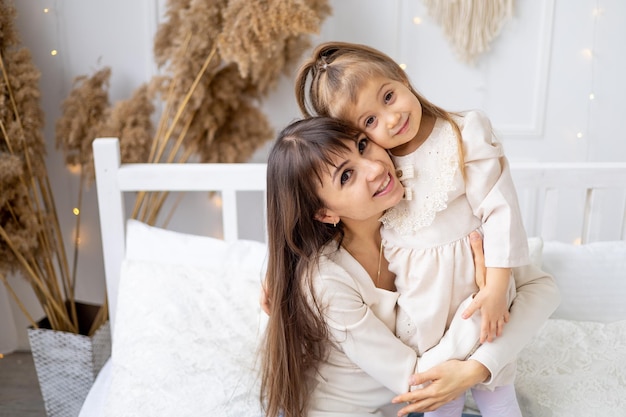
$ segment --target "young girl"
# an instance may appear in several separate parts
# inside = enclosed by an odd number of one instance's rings
[[[435,409],[479,382],[487,380],[501,369],[530,339],[556,307],[558,295],[554,281],[537,269],[529,268],[516,275],[518,290],[509,325],[514,331],[491,344],[482,346],[466,361],[446,361],[423,374],[410,376],[449,342],[446,335],[439,344],[419,358],[415,350],[403,343],[395,335],[397,293],[394,286],[394,278],[382,253],[379,217],[400,200],[404,192],[388,153],[346,122],[328,118],[310,118],[292,123],[282,131],[273,146],[268,159],[267,182],[268,269],[264,286],[268,300],[269,316],[262,352],[261,395],[268,417],[382,416],[396,394],[402,394],[396,401],[404,405],[398,414]],[[407,393],[411,379],[414,385],[428,383],[428,387]]]
[[[495,140],[489,120],[479,112],[452,114],[434,105],[416,92],[403,70],[388,56],[364,45],[330,42],[319,46],[300,70],[296,80],[296,94],[300,108],[307,117],[313,114],[336,117],[349,121],[362,130],[376,143],[390,151],[405,191],[404,200],[383,215],[383,243],[390,270],[395,273],[399,309],[396,332],[401,339],[422,354],[437,344],[450,324],[459,305],[478,290],[473,278],[474,267],[468,235],[474,230],[481,230],[484,236],[486,272],[485,286],[474,298],[464,315],[469,318],[477,308],[482,314],[480,342],[491,341],[502,334],[503,326],[509,319],[509,306],[515,290],[510,268],[529,264],[527,240],[520,216],[516,194],[501,145]],[[513,385],[515,364],[513,360],[508,367],[493,377],[489,385],[477,386],[472,392],[483,416],[521,416]],[[460,398],[437,411],[436,416],[461,415],[464,397]]]

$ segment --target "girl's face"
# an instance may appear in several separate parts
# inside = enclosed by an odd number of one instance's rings
[[[320,215],[319,220],[328,223],[336,223],[340,220],[345,221],[361,221],[373,218],[378,219],[383,211],[397,204],[402,198],[404,190],[396,176],[394,166],[387,152],[363,135],[357,142],[351,142],[349,151],[333,158],[333,165],[329,165],[327,171],[323,176],[321,185],[318,190],[319,196],[326,206],[324,215]]]
[[[356,103],[348,109],[347,116],[351,122],[361,129],[376,143],[386,149],[393,149],[409,143],[418,133],[422,118],[422,108],[420,102],[407,85],[401,82],[384,77],[373,77],[361,89],[357,97]]]

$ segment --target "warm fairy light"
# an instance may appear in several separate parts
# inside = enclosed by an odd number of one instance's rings
[[[72,211],[74,215],[78,216],[80,214],[80,210],[79,209],[75,207]]]
[[[586,48],[582,50],[583,57],[588,58],[586,59],[591,59],[593,57],[593,53],[591,49],[590,48]]]
[[[399,65],[402,70],[406,70],[407,66],[406,64],[402,63],[403,64],[399,64]]]
[[[76,175],[81,173],[82,168],[81,164],[76,163],[76,164],[67,165],[67,168],[70,173]]]
[[[595,95],[594,93],[590,93],[589,96],[589,100],[593,100],[595,99]]]
[[[222,207],[223,202],[221,196],[215,194],[212,199],[214,204],[216,207],[221,209]]]
[[[416,25],[418,25],[422,23],[422,21],[421,17],[417,16],[413,18],[413,23]]]
[[[582,243],[582,239],[579,237],[578,237],[574,239],[572,243],[575,245],[581,245]]]
[[[50,52],[52,56],[56,56],[58,52],[57,50],[53,50]]]
[[[582,132],[578,132],[576,135],[576,137],[580,139],[581,138],[583,137],[583,133]]]
[[[43,11],[44,13],[48,13],[49,11],[49,9],[48,8],[44,8]]]

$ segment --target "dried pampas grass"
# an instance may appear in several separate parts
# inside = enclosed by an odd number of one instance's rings
[[[38,86],[40,74],[33,64],[29,50],[19,47],[19,38],[14,28],[15,9],[0,0],[0,279],[34,328],[37,324],[13,289],[8,279],[9,274],[18,273],[28,281],[51,325],[52,329],[77,333],[79,329],[74,296],[75,277],[70,271],[45,163],[45,144],[42,133],[44,121],[43,112],[40,106],[40,92]]]
[[[74,123],[73,131],[67,130],[74,118],[69,108],[62,118],[69,121],[57,124],[57,136],[70,162],[79,159],[85,171],[92,173],[91,141],[98,136],[119,136],[123,162],[184,163],[189,161],[208,162],[245,162],[260,147],[273,137],[273,129],[260,108],[260,100],[274,88],[281,74],[288,72],[310,46],[308,35],[319,32],[322,21],[331,13],[327,0],[271,0],[263,3],[242,0],[168,0],[164,19],[154,38],[154,55],[161,72],[139,88],[129,100],[117,104],[113,110],[103,112],[93,104],[82,111],[103,115],[105,119],[101,124],[96,117],[88,129],[80,127],[85,117]],[[139,193],[132,216],[155,225],[167,193]],[[94,88],[89,97],[102,96],[104,84],[97,73],[90,79],[83,79],[76,89]],[[155,101],[160,101],[160,113],[155,127],[150,123]],[[83,136],[88,145],[70,146],[70,139]],[[70,154],[81,148],[80,157],[69,158]]]

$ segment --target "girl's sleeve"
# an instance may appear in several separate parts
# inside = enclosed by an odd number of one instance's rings
[[[474,214],[483,222],[485,261],[486,267],[513,267],[530,263],[527,238],[523,225],[517,195],[510,172],[508,163],[501,145],[493,135],[491,124],[486,116],[480,112],[475,111],[467,113],[460,121],[464,154],[466,195]]]
[[[482,344],[470,358],[478,361],[488,368],[492,377],[486,382],[487,386],[492,380],[506,365],[515,360],[520,351],[525,347],[558,306],[560,301],[559,291],[553,278],[533,265],[527,265],[522,267],[513,268],[517,292],[510,309],[510,320],[503,330],[503,334],[492,342]]]

